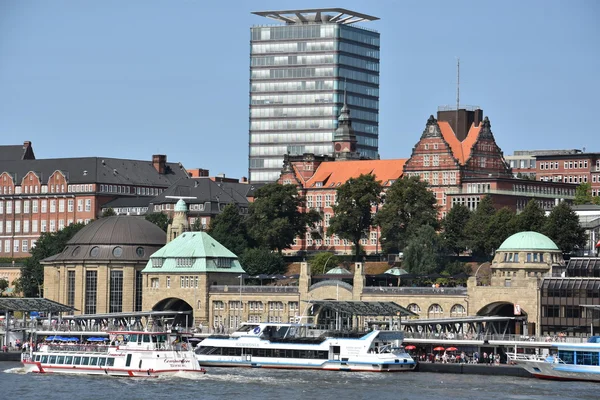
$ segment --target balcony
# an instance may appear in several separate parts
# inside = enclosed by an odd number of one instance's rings
[[[447,288],[439,287],[441,288],[425,287],[364,287],[363,293],[367,294],[396,295],[420,295],[451,296],[467,296],[467,288],[453,287]]]
[[[241,287],[238,285],[214,285],[210,287],[209,292],[214,293],[237,293],[235,294],[244,293],[298,293],[298,286],[252,286],[242,285]]]

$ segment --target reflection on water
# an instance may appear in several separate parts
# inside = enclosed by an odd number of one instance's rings
[[[391,373],[349,373],[322,371],[294,371],[259,369],[211,368],[206,375],[184,374],[172,377],[150,378],[123,378],[100,376],[77,376],[34,374],[24,374],[18,363],[0,363],[0,385],[2,389],[2,398],[17,399],[71,400],[90,399],[152,399],[194,398],[201,399],[230,399],[235,397],[264,400],[275,399],[374,399],[378,400],[427,399],[483,399],[491,397],[505,399],[597,399],[600,386],[593,383],[544,381],[526,378],[468,375],[438,374],[417,372]]]

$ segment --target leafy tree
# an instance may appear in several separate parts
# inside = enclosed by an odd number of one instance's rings
[[[423,275],[433,273],[440,269],[441,264],[442,243],[441,239],[432,226],[428,225],[423,225],[417,228],[415,232],[408,241],[404,251],[404,265],[409,272],[414,274]]]
[[[35,246],[30,250],[31,256],[25,260],[24,264],[21,268],[21,276],[19,279],[19,288],[26,297],[37,297],[42,295],[41,291],[43,283],[44,275],[43,267],[40,262],[46,258],[59,253],[63,251],[68,241],[80,230],[86,225],[79,223],[72,224],[57,232],[45,232],[41,234],[37,241]]]
[[[562,202],[553,208],[544,225],[542,232],[553,240],[556,245],[565,253],[569,253],[578,248],[583,248],[587,240],[584,229],[580,226],[579,219],[577,215],[566,202]]]
[[[508,237],[517,232],[516,227],[517,216],[510,208],[504,207],[503,209],[497,210],[489,221],[488,230],[486,235],[489,241],[489,250],[492,252],[499,248],[500,246]]]
[[[449,275],[456,275],[462,273],[469,274],[471,273],[471,269],[468,264],[458,261],[454,261],[447,264],[444,269],[444,272]]]
[[[278,252],[274,252],[266,248],[248,248],[244,253],[240,259],[240,262],[246,273],[252,276],[260,274],[283,274],[286,270],[286,265],[282,255]]]
[[[9,284],[8,279],[2,278],[0,280],[0,296],[2,296],[2,295],[7,288],[8,290]]]
[[[276,250],[280,253],[284,249],[292,245],[295,237],[303,237],[306,233],[308,227],[316,224],[320,219],[320,214],[314,210],[304,212],[300,211],[305,208],[305,199],[299,196],[295,185],[283,185],[275,183],[265,185],[255,192],[255,201],[249,205],[248,230],[250,235],[260,246],[272,250]]]
[[[159,212],[155,212],[157,213],[151,213],[146,215],[145,218],[146,220],[151,222],[160,227],[163,231],[167,232],[168,226],[171,221],[167,215]]]
[[[545,222],[546,218],[544,210],[540,207],[538,202],[534,199],[531,199],[523,210],[518,216],[516,222],[516,232],[526,231],[530,231],[541,232],[543,226]]]
[[[428,190],[427,183],[422,181],[417,177],[408,177],[404,176],[400,179],[396,180],[385,194],[385,203],[376,215],[376,223],[381,227],[382,247],[388,253],[400,251],[408,244],[408,240],[420,226],[429,225],[435,229],[438,228],[438,215],[437,203],[434,193]]]
[[[576,205],[592,204],[593,199],[591,189],[591,183],[582,183],[577,186],[575,196],[573,203]]]
[[[211,222],[208,233],[216,240],[236,255],[241,256],[249,245],[248,233],[246,229],[245,221],[245,217],[240,214],[238,207],[234,204],[228,204],[221,213],[216,216]]]
[[[101,216],[102,218],[111,216],[115,216],[116,214],[116,213],[113,208],[108,208],[106,209],[105,209]]]
[[[195,218],[194,223],[190,226],[190,230],[194,232],[198,232],[204,230],[202,229],[202,225],[200,219],[201,218]]]
[[[467,224],[470,218],[471,213],[467,207],[458,203],[457,205],[453,206],[442,222],[444,244],[447,249],[451,250],[454,254],[458,255],[468,247],[468,235],[466,229]]]
[[[12,283],[13,289],[13,294],[15,295],[19,295],[23,292],[21,284],[20,278],[16,278],[18,279],[14,279]]]
[[[324,274],[329,270],[337,266],[341,263],[341,259],[337,256],[332,253],[326,252],[319,252],[309,259],[309,263],[311,266],[311,270],[312,274]]]
[[[469,238],[469,246],[474,256],[490,258],[492,249],[490,243],[491,241],[490,234],[493,234],[488,228],[493,215],[495,214],[495,209],[491,197],[487,194],[480,202],[477,208],[472,214],[467,225],[467,230]]]
[[[327,234],[334,234],[353,243],[356,257],[360,256],[360,240],[368,235],[369,230],[373,223],[372,207],[380,203],[380,194],[382,190],[381,182],[376,180],[375,176],[370,174],[362,174],[357,178],[351,178],[337,189],[336,203],[333,207],[334,215],[330,220],[330,224]]]

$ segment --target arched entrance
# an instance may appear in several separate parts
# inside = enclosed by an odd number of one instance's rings
[[[174,315],[176,316],[166,318],[166,322],[173,327],[179,326],[184,327],[192,327],[194,324],[193,307],[183,300],[178,298],[167,298],[160,301],[152,307],[152,311],[170,311],[189,312],[189,313]]]
[[[527,333],[527,312],[518,305],[510,302],[502,301],[498,301],[489,304],[480,309],[477,313],[478,316],[489,316],[510,317],[514,317],[515,321],[509,325],[509,334],[520,334]]]

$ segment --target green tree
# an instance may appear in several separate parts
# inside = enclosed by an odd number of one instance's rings
[[[224,208],[222,212],[212,219],[209,229],[207,233],[224,246],[235,254],[241,256],[249,245],[249,240],[245,222],[245,217],[240,214],[238,207],[234,204],[230,203]]]
[[[580,225],[578,216],[566,202],[562,202],[553,208],[546,221],[543,227],[542,232],[553,240],[556,245],[565,253],[569,253],[576,249],[585,247],[587,238],[584,230]]]
[[[283,185],[274,183],[265,185],[257,190],[255,194],[255,201],[249,205],[248,230],[251,237],[262,247],[281,252],[292,245],[295,237],[302,237],[306,234],[308,227],[314,226],[320,219],[320,214],[314,210],[302,212],[305,207],[305,199],[299,196],[296,187],[292,185]]]
[[[198,232],[203,230],[200,218],[195,218],[194,223],[190,226],[190,230],[194,232]]]
[[[2,296],[5,290],[8,289],[9,285],[9,284],[8,280],[4,278],[0,278],[0,296]]]
[[[593,200],[591,189],[591,183],[582,183],[577,186],[575,196],[573,203],[576,205],[592,204]]]
[[[495,209],[491,197],[487,194],[480,202],[477,208],[472,214],[467,224],[467,229],[469,240],[469,246],[474,256],[480,257],[491,258],[491,254],[492,248],[490,244],[491,240],[489,227],[491,219],[495,213]]]
[[[330,225],[327,232],[328,235],[334,234],[353,243],[354,249],[354,253],[357,258],[360,254],[360,240],[368,235],[369,230],[373,223],[373,219],[372,208],[379,204],[382,190],[381,182],[376,180],[375,176],[370,174],[362,174],[357,178],[350,178],[342,185],[337,189],[336,204],[332,206],[334,214],[330,221]]]
[[[407,244],[409,239],[421,225],[428,225],[436,229],[438,228],[438,209],[435,194],[428,190],[427,183],[422,181],[417,177],[408,177],[404,176],[400,179],[396,180],[385,194],[385,202],[375,218],[376,223],[381,227],[382,247],[384,251],[389,253],[401,251]]]
[[[326,252],[317,253],[309,259],[309,263],[311,267],[312,274],[324,274],[329,270],[337,266],[341,263],[341,259],[337,256],[332,253]]]
[[[104,217],[115,216],[116,214],[116,213],[113,208],[108,208],[104,210],[101,217],[104,218]]]
[[[286,272],[286,265],[282,255],[269,249],[268,248],[248,248],[244,253],[240,259],[240,262],[246,273],[252,276],[260,274],[282,274]]]
[[[489,251],[493,252],[498,249],[505,239],[517,232],[516,228],[517,222],[517,216],[510,208],[506,207],[496,211],[490,220],[487,228],[487,232],[486,236],[489,241]]]
[[[165,232],[167,232],[168,226],[171,221],[167,215],[159,212],[155,212],[157,213],[151,213],[146,215],[145,218],[146,220],[151,222],[158,226]]]
[[[418,227],[407,243],[404,249],[404,265],[408,272],[419,275],[429,274],[440,270],[442,265],[441,258],[443,245],[441,239],[432,226],[428,225],[423,225]]]
[[[41,234],[37,241],[35,246],[30,250],[31,256],[25,260],[24,264],[21,268],[21,276],[19,279],[19,287],[25,297],[35,297],[42,296],[41,290],[42,290],[44,275],[43,267],[40,262],[47,257],[58,254],[64,250],[68,241],[80,230],[86,225],[79,223],[77,224],[72,224],[57,232],[45,232]]]
[[[468,245],[468,237],[466,227],[471,215],[471,213],[467,207],[461,204],[457,204],[451,208],[442,222],[444,245],[447,249],[458,255],[467,249]]]
[[[521,213],[519,213],[516,222],[516,232],[526,231],[530,231],[541,232],[543,226],[545,222],[546,218],[544,210],[540,207],[538,202],[534,199],[531,199]]]

